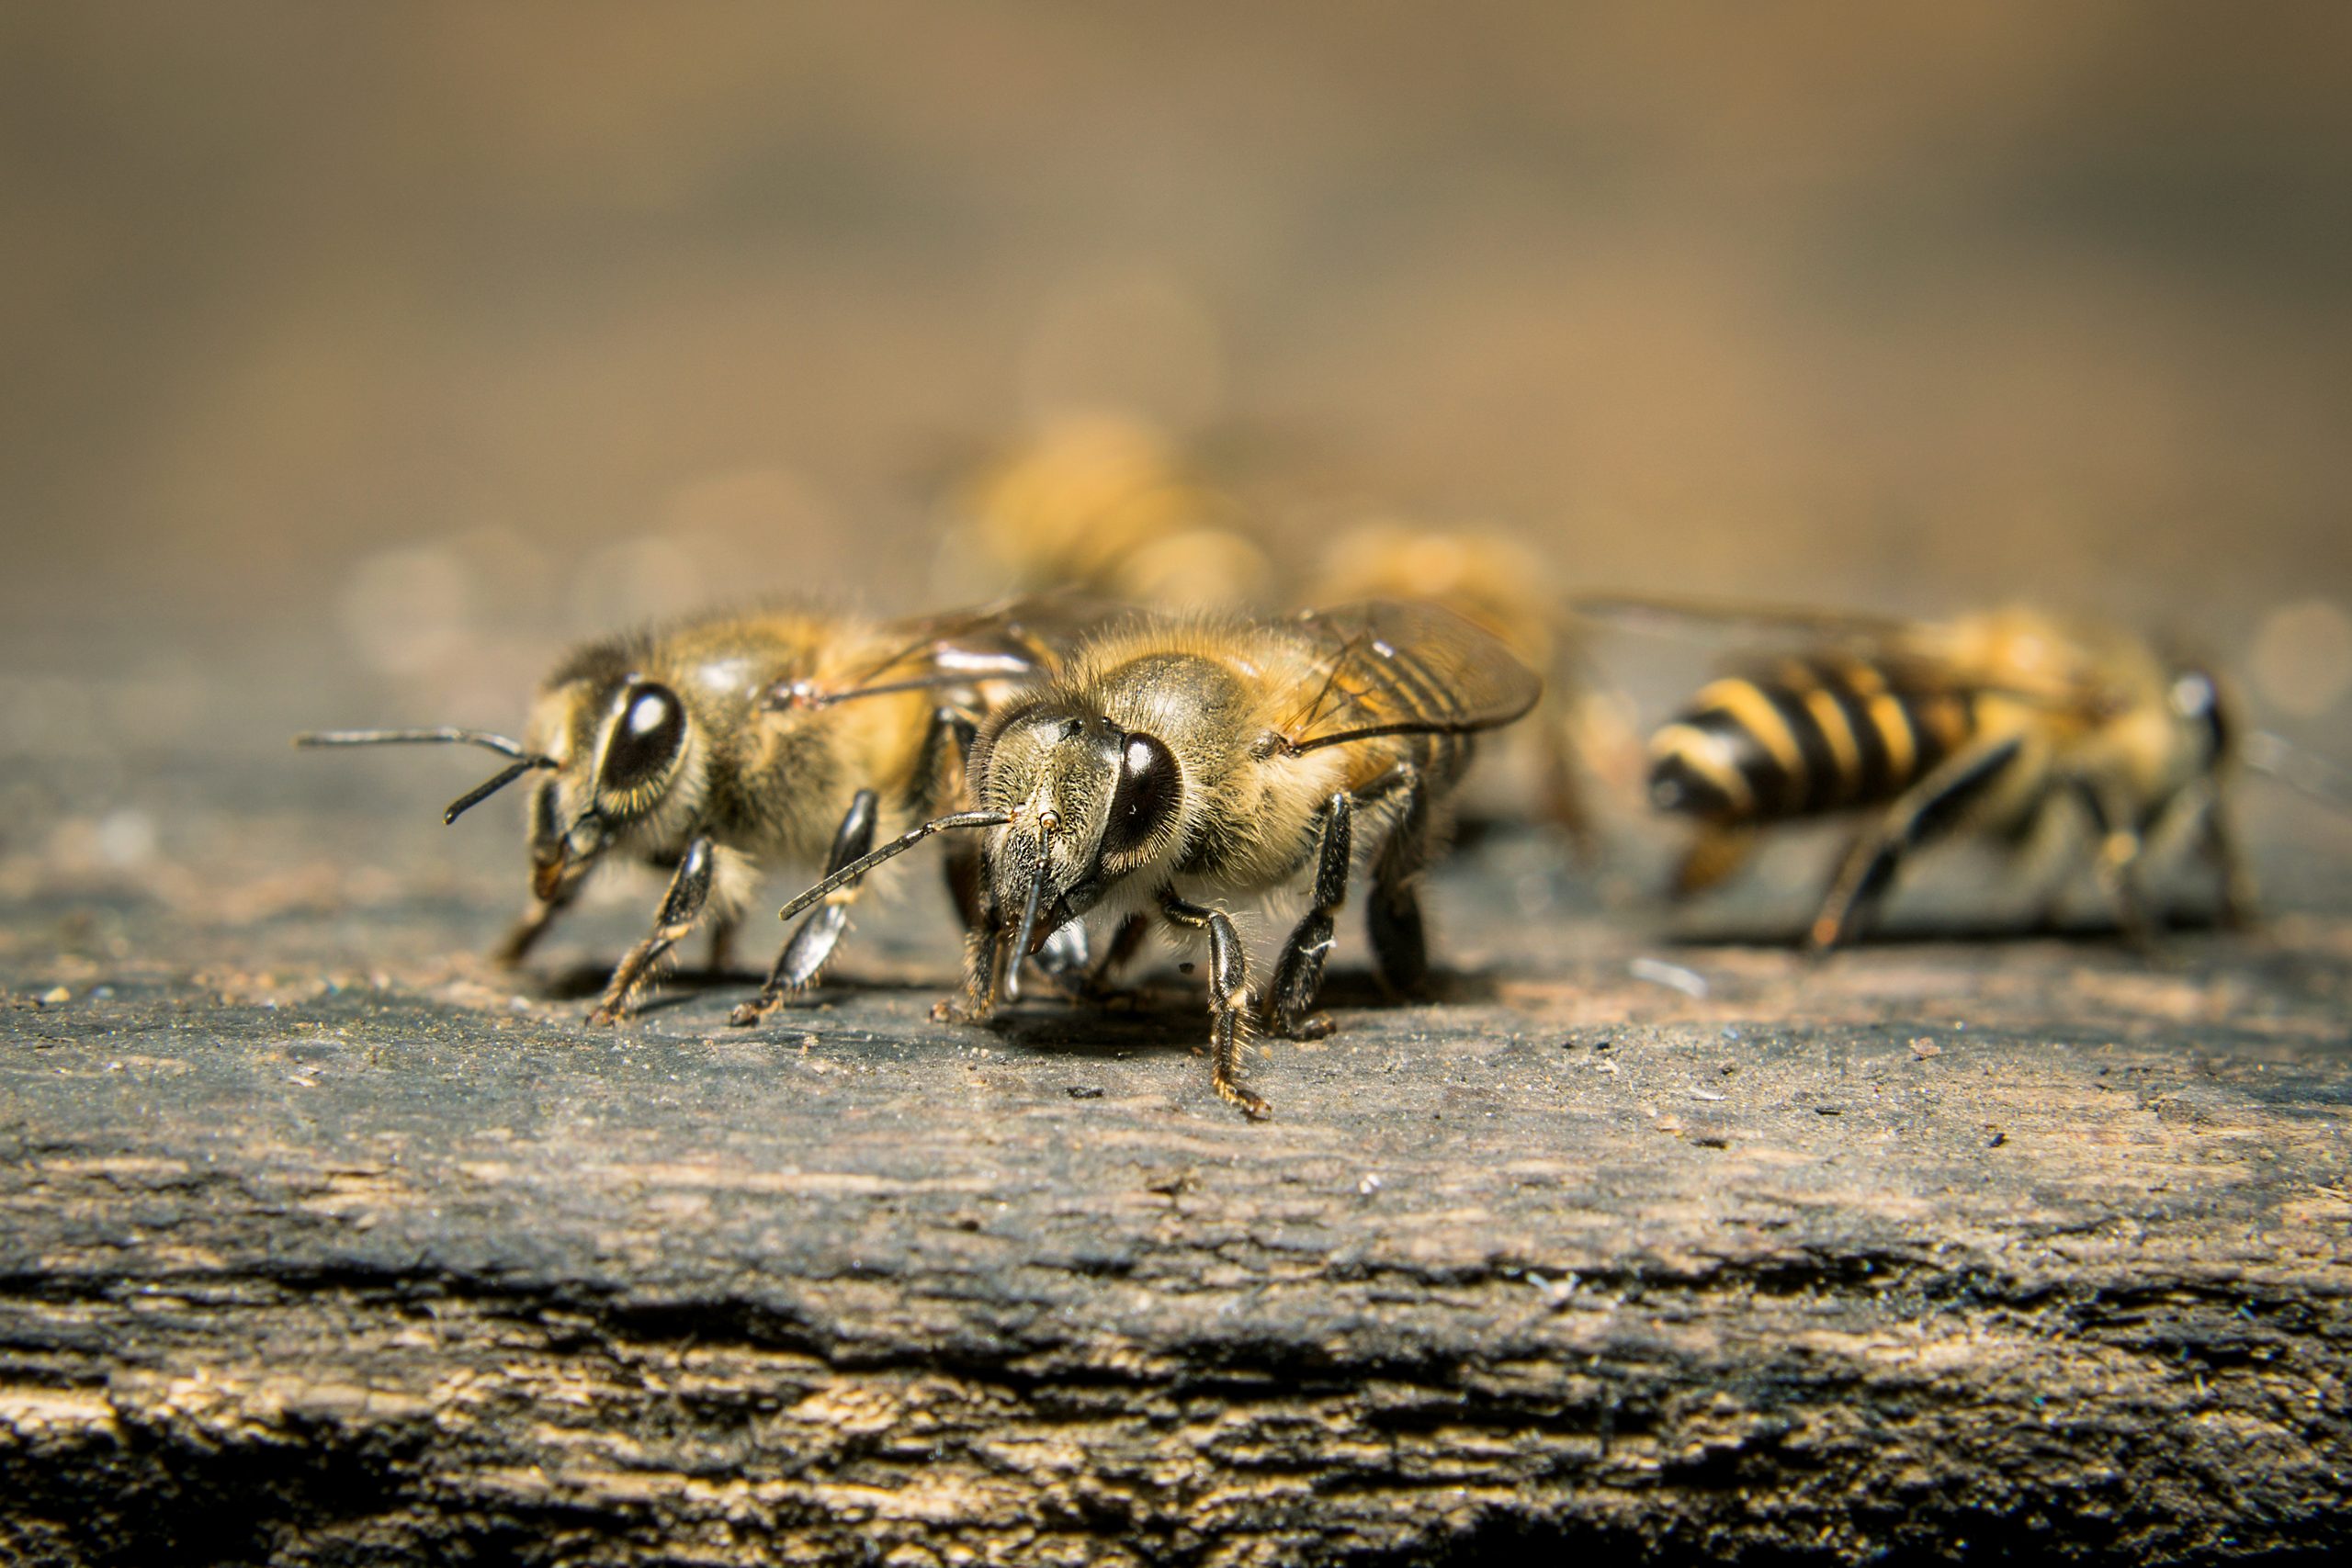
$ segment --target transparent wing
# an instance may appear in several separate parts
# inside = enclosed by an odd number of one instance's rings
[[[1320,678],[1282,733],[1289,750],[1299,751],[1383,735],[1474,732],[1507,725],[1531,710],[1542,694],[1543,681],[1495,637],[1439,605],[1428,603],[1376,601],[1305,614],[1296,622],[1321,644]]]
[[[1077,593],[1019,596],[978,608],[898,623],[904,640],[889,653],[845,677],[826,682],[800,681],[773,690],[765,700],[770,707],[823,707],[862,697],[916,690],[942,689],[991,681],[1021,680],[1052,668],[1078,640],[1121,611],[1113,604]]]
[[[1578,597],[1572,611],[1588,618],[1651,629],[1730,636],[1740,643],[1730,667],[1750,675],[1826,662],[1855,661],[1871,667],[1898,685],[1964,695],[1996,695],[2054,711],[2097,715],[2114,710],[2127,701],[2099,678],[2095,660],[2078,658],[2026,669],[1984,637],[1982,617],[1927,622],[1871,613],[1733,600],[1688,599],[1671,595],[1599,594]]]

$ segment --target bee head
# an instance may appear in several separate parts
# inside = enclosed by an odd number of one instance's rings
[[[1124,729],[1097,711],[1072,704],[1045,703],[1011,709],[983,738],[975,762],[981,805],[1010,813],[1011,820],[990,832],[986,857],[996,908],[1021,919],[1016,959],[1041,945],[1053,931],[1092,908],[1116,883],[1159,859],[1179,838],[1185,791],[1182,772],[1166,743],[1148,732]]]
[[[2217,677],[2210,670],[2187,664],[2175,670],[2168,698],[2173,711],[2200,748],[2202,763],[2210,770],[2231,755],[2235,732],[2228,700]]]
[[[550,698],[534,732],[552,728],[561,736],[549,749],[558,763],[530,798],[529,821],[535,892],[548,899],[582,874],[590,862],[633,829],[658,818],[664,807],[678,797],[694,752],[692,728],[682,698],[670,687],[631,672],[594,688],[577,687]]]

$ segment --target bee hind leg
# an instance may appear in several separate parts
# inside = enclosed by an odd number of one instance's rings
[[[758,997],[733,1009],[729,1021],[735,1026],[753,1026],[780,1007],[789,997],[809,987],[834,952],[847,926],[850,906],[860,885],[854,882],[816,908],[800,923],[785,944]],[[860,790],[854,796],[837,831],[825,873],[829,876],[870,850],[876,829],[876,797],[872,790]]]
[[[650,980],[672,949],[697,924],[707,904],[715,872],[716,848],[708,838],[697,838],[688,845],[665,895],[652,933],[631,949],[616,968],[602,997],[588,1019],[593,1025],[617,1023],[628,1012],[636,994]]]
[[[709,971],[714,975],[725,975],[732,966],[739,922],[730,915],[715,922],[712,930],[708,961]]]
[[[1888,890],[1905,858],[1926,843],[1952,830],[2007,772],[2023,751],[2023,742],[2015,737],[1966,748],[1945,760],[1897,800],[1893,808],[1850,847],[1808,931],[1808,947],[1822,953],[1849,941]]]
[[[1426,992],[1430,978],[1426,931],[1414,880],[1435,851],[1435,831],[1425,785],[1417,768],[1404,762],[1358,797],[1361,805],[1396,793],[1403,798],[1374,861],[1366,913],[1367,931],[1381,983],[1395,996],[1412,997]]]
[[[1282,952],[1265,1002],[1265,1024],[1272,1033],[1293,1039],[1317,1039],[1329,1034],[1333,1026],[1328,1014],[1310,1013],[1335,937],[1335,918],[1345,899],[1351,859],[1353,802],[1346,793],[1334,793],[1320,812],[1313,908],[1297,923]]]
[[[1270,1104],[1238,1081],[1242,1052],[1247,1041],[1249,1007],[1247,954],[1228,915],[1221,909],[1192,904],[1168,893],[1161,897],[1161,909],[1168,919],[1182,928],[1206,931],[1210,940],[1209,987],[1212,1015],[1211,1042],[1212,1082],[1217,1093],[1251,1120],[1261,1120],[1272,1113]]]

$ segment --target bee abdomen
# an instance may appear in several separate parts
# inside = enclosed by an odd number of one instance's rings
[[[1650,788],[1657,808],[1726,821],[1763,821],[1800,817],[1891,800],[1963,741],[1971,722],[1967,702],[1954,693],[1896,686],[1879,671],[1862,664],[1792,664],[1768,678],[1730,678],[1713,682],[1653,738]]]

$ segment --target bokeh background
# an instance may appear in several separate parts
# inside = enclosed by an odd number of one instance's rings
[[[1164,424],[1293,542],[1368,513],[1500,524],[1541,547],[1567,585],[1766,595],[1932,613],[2022,595],[2188,631],[2242,673],[2261,719],[2340,757],[2352,705],[2352,11],[2339,6],[1029,5],[18,4],[0,12],[0,511],[7,538],[0,694],[12,841],[133,868],[171,835],[172,781],[122,759],[277,744],[295,724],[432,718],[508,725],[565,639],[694,604],[786,590],[910,609],[946,594],[934,550],[946,477],[1052,414],[1121,408]]]

